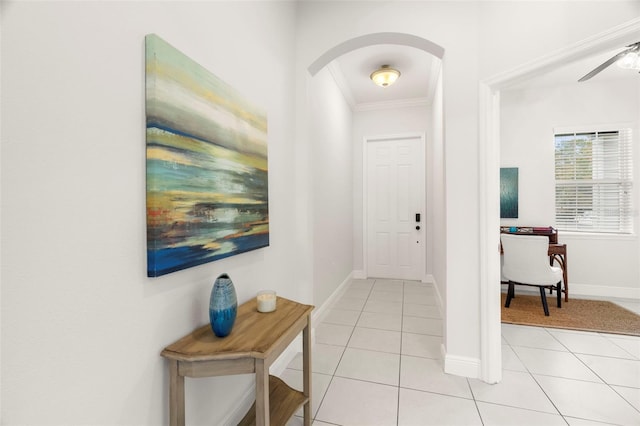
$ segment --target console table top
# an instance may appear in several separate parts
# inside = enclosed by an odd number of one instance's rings
[[[281,340],[286,338],[287,333],[293,328],[302,329],[307,320],[307,317],[314,308],[310,305],[301,304],[282,297],[277,297],[277,308],[274,312],[264,313],[258,312],[256,299],[254,298],[239,306],[235,323],[231,333],[223,338],[215,336],[209,324],[202,326],[165,348],[160,355],[166,358],[181,361],[198,361],[249,358],[265,359],[269,356],[273,348],[278,347]],[[298,327],[294,327],[296,323],[300,323]]]

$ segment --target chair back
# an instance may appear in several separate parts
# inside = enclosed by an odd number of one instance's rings
[[[502,271],[502,275],[508,280],[523,284],[542,285],[553,285],[560,281],[561,277],[558,273],[557,269],[550,266],[548,253],[549,241],[548,237],[544,236],[520,236],[516,235],[502,234],[501,239],[504,254]]]

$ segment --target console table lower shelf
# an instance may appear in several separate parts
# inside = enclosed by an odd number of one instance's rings
[[[294,415],[298,408],[307,403],[308,399],[303,392],[298,391],[291,388],[279,378],[275,376],[269,376],[269,399],[270,425],[284,425]],[[255,401],[251,408],[237,426],[251,426],[256,425],[256,405]]]

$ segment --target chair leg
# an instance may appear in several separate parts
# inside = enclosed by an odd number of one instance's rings
[[[562,296],[561,298],[562,290],[561,292],[562,286],[562,281],[561,281],[557,283],[557,307],[560,308],[561,308],[561,304]]]
[[[545,316],[549,316],[549,311],[546,296],[545,288],[543,287],[539,287]]]
[[[508,284],[507,296],[506,297],[505,308],[509,308],[510,304],[514,294],[514,283],[510,281]]]

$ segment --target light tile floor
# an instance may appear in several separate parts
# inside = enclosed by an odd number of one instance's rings
[[[478,380],[444,374],[441,360],[442,320],[436,304],[434,288],[428,284],[388,280],[353,280],[348,289],[322,323],[317,325],[312,357],[313,390],[312,407],[315,426],[332,425],[486,425],[567,425],[571,426],[620,425],[640,425],[640,338],[628,336],[502,324],[503,380],[498,384],[490,385]],[[302,362],[299,354],[280,376],[293,387],[302,389]],[[640,302],[624,301],[625,307],[640,313]],[[301,409],[288,425],[302,425]]]

